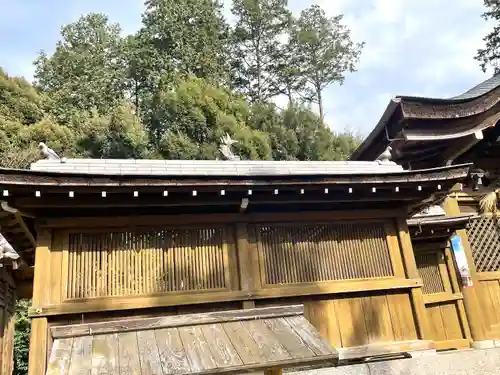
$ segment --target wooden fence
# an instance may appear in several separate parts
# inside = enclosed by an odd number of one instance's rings
[[[268,214],[247,222],[213,223],[210,217],[193,217],[189,225],[182,217],[172,222],[159,218],[149,221],[140,217],[128,228],[113,228],[113,220],[96,218],[94,225],[80,226],[78,220],[66,223],[66,229],[50,227],[40,228],[36,259],[32,314],[34,331],[30,351],[30,374],[43,374],[50,338],[46,335],[51,324],[68,324],[130,317],[205,311],[210,310],[304,303],[308,319],[336,348],[348,348],[392,342],[404,343],[416,340],[429,340],[431,336],[422,283],[415,259],[405,219],[390,211],[372,211],[361,213],[303,213],[299,215]],[[51,285],[48,290],[40,285]]]

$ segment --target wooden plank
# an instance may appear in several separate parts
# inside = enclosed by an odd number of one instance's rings
[[[335,311],[337,315],[340,334],[341,344],[344,347],[355,346],[354,342],[355,332],[354,320],[351,315],[351,310],[348,298],[341,298],[334,301]]]
[[[86,336],[74,340],[71,363],[69,371],[69,375],[90,375],[92,366],[92,336]]]
[[[71,361],[72,348],[73,344],[73,338],[64,339],[56,340],[53,345],[50,357],[47,368],[46,375],[66,375],[69,373],[69,369]]]
[[[422,279],[399,279],[393,277],[369,280],[332,281],[286,286],[267,287],[253,292],[235,291],[195,292],[176,292],[145,296],[96,298],[67,301],[62,304],[53,306],[45,305],[38,310],[29,308],[29,317],[77,314],[88,312],[98,312],[118,310],[126,310],[143,308],[188,305],[222,302],[243,301],[262,299],[293,297],[305,295],[315,295],[338,294],[386,290],[394,290],[418,288],[422,286]]]
[[[260,351],[260,362],[276,360],[287,360],[292,358],[290,355],[268,328],[262,320],[255,320],[244,323],[245,327],[250,333],[250,334],[255,341]]]
[[[470,348],[470,340],[466,339],[458,339],[454,340],[434,341],[434,343],[436,350],[462,349],[469,348]]]
[[[160,358],[160,359],[164,374],[187,374],[191,372],[191,369],[187,355],[184,348],[177,328],[171,328],[169,329],[161,329],[155,330],[155,335]]]
[[[370,300],[374,315],[372,320],[374,324],[375,329],[373,329],[377,334],[376,340],[383,342],[387,342],[394,341],[394,336],[392,328],[391,319],[389,308],[386,295],[376,295],[370,297]]]
[[[334,347],[341,347],[341,332],[337,316],[338,316],[335,306],[334,300],[322,300],[316,301],[309,301],[305,303],[305,316],[310,323],[317,329],[321,336],[325,339]]]
[[[500,280],[500,271],[496,271],[494,272],[478,272],[477,275],[479,281],[487,281]]]
[[[450,293],[445,292],[441,293],[429,294],[424,295],[424,301],[426,305],[429,304],[434,304],[442,302],[450,302],[459,300],[463,299],[463,297],[462,293],[456,293],[452,294]]]
[[[146,330],[144,331],[138,331],[137,335],[139,354],[140,366],[142,375],[163,375],[162,364],[159,356],[159,352],[156,341],[155,335],[153,330]]]
[[[284,319],[267,319],[262,321],[263,322],[279,341],[283,346],[290,354],[294,358],[304,358],[308,357],[315,356],[315,354],[307,345],[302,339]]]
[[[319,356],[322,355],[327,355],[336,354],[335,350],[327,343],[304,317],[288,317],[283,319],[287,320],[286,321],[295,331],[314,353]]]
[[[338,349],[340,360],[346,360],[359,359],[384,355],[409,352],[417,351],[430,350],[435,348],[433,341],[417,340],[411,340],[409,341],[400,341],[385,343],[370,344],[357,347],[343,348]]]
[[[197,326],[193,327],[182,327],[178,328],[179,334],[189,361],[192,373],[194,373],[217,368],[217,365],[212,355],[208,344],[203,335],[201,328]]]
[[[242,365],[243,363],[223,328],[222,324],[210,324],[206,325],[200,326],[204,337],[208,344],[208,346],[218,368]]]
[[[112,375],[116,374],[119,370],[118,334],[109,334],[107,335],[97,335],[93,336],[92,349],[92,366],[91,375],[103,375],[107,374]]]
[[[139,353],[137,336],[135,332],[127,332],[118,334],[119,358],[119,375],[141,375]]]
[[[67,337],[73,337],[94,334],[100,334],[163,328],[215,323],[220,323],[232,321],[241,321],[291,316],[302,315],[304,310],[302,305],[295,305],[291,306],[276,306],[243,310],[218,311],[195,314],[163,316],[159,317],[111,321],[73,325],[57,326],[51,328],[51,333],[54,338]]]
[[[70,268],[69,259],[69,234],[65,231],[60,231],[58,236],[62,236],[61,248],[62,254],[62,260],[61,283],[60,287],[61,291],[61,301],[65,300],[68,296],[69,280],[69,266]]]
[[[259,349],[253,338],[252,338],[247,330],[245,330],[241,322],[231,322],[223,324],[224,330],[228,336],[239,356],[245,365],[254,364],[259,363]]]
[[[50,304],[50,293],[47,293],[47,285],[50,285],[50,276],[51,254],[50,250],[52,243],[52,230],[48,229],[43,230],[38,228],[37,247],[35,251],[35,266],[33,286],[33,294],[32,305],[37,312],[37,308]],[[28,375],[40,375],[46,372],[47,350],[47,334],[48,324],[46,318],[41,317],[32,320],[30,340]]]
[[[61,294],[63,281],[62,280],[62,244],[61,231],[54,231],[53,238],[53,243],[52,247],[50,251],[50,279],[51,281],[49,287],[51,304],[58,304],[62,302],[62,298]]]
[[[389,311],[391,318],[392,328],[394,336],[394,340],[397,341],[416,340],[417,336],[416,329],[409,297],[409,295],[400,293],[402,294],[388,294],[387,299]]]
[[[393,268],[394,276],[400,278],[405,278],[405,274],[399,242],[395,228],[393,220],[391,223],[386,223],[385,228],[387,239],[388,246],[390,254],[392,266]]]
[[[458,312],[454,303],[449,304],[440,305],[441,313],[443,318],[443,322],[447,340],[461,339],[465,338],[464,334],[462,331],[458,315]]]
[[[431,329],[430,333],[433,340],[437,341],[441,341],[446,340],[446,335],[444,327],[443,320],[441,313],[440,306],[431,306],[426,308],[428,314],[430,327]]]
[[[47,345],[48,323],[46,317],[32,319],[31,324],[30,345],[29,356],[28,375],[40,375],[44,374],[46,370],[47,350]]]
[[[416,263],[411,240],[406,220],[402,218],[398,218],[397,223],[399,237],[401,245],[406,273],[408,278],[418,278],[420,277]],[[430,329],[427,315],[425,309],[425,304],[423,298],[423,293],[422,288],[416,288],[411,291],[412,306],[414,313],[414,318],[420,339],[426,339],[430,337]]]

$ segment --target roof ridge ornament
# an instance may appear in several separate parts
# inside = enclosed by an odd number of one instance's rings
[[[391,146],[387,146],[387,147],[382,154],[378,155],[380,156],[375,160],[380,164],[396,164],[396,163],[392,161],[392,148]]]
[[[47,146],[44,142],[39,142],[40,153],[45,159],[50,160],[60,160],[61,163],[65,163],[68,159],[65,157],[61,158],[55,151]]]
[[[225,135],[220,138],[221,145],[219,146],[219,150],[223,156],[224,160],[237,161],[241,160],[241,158],[237,155],[236,155],[232,152],[231,148],[233,144],[238,143],[238,141],[232,139],[228,133],[225,134]]]

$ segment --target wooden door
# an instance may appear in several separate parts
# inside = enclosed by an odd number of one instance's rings
[[[431,335],[430,339],[435,341],[437,350],[456,349],[470,347],[470,340],[471,336],[463,301],[463,296],[460,290],[456,269],[452,253],[447,244],[442,242],[418,243],[414,244],[416,263],[423,282],[424,301],[428,316]]]

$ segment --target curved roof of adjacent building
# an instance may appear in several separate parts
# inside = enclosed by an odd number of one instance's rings
[[[351,156],[350,160],[374,160],[391,142],[387,134],[387,128],[390,124],[393,134],[398,133],[404,129],[405,123],[395,118],[400,113],[399,117],[404,119],[405,117],[415,120],[442,120],[453,121],[459,118],[465,118],[479,114],[483,111],[490,108],[498,103],[498,98],[496,99],[491,96],[492,92],[500,88],[500,74],[484,81],[465,92],[459,95],[449,98],[436,98],[412,96],[404,95],[396,96],[391,99],[379,121],[366,138],[354,152]],[[448,138],[458,138],[463,137],[463,134],[457,134],[453,137]],[[487,109],[480,109],[483,107]]]

